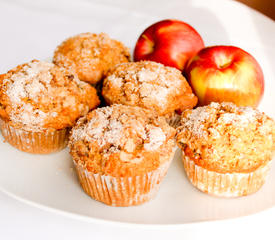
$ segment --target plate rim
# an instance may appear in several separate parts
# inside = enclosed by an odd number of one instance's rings
[[[106,225],[117,227],[124,227],[132,229],[136,229],[159,230],[175,230],[182,229],[186,227],[195,227],[203,225],[211,225],[217,223],[223,223],[241,220],[245,220],[247,218],[254,218],[266,212],[274,211],[275,205],[271,207],[249,214],[230,218],[211,220],[201,220],[185,223],[154,223],[156,224],[148,223],[138,223],[110,220],[89,216],[84,215],[64,210],[42,204],[17,195],[9,191],[0,185],[0,192],[1,192],[15,200],[20,202],[26,205],[54,214],[60,215],[71,219],[78,220],[89,223],[101,224]]]

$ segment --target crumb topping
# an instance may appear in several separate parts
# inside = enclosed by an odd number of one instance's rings
[[[149,141],[144,144],[145,151],[146,150],[150,151],[158,149],[164,142],[166,139],[166,137],[161,128],[152,126],[150,129],[149,127],[148,136],[146,136],[148,140]]]
[[[74,142],[81,140],[89,142],[95,142],[96,145],[106,153],[116,151],[125,150],[131,152],[138,146],[133,146],[137,139],[140,144],[139,148],[142,147],[148,151],[154,151],[166,141],[166,136],[161,126],[164,125],[166,131],[168,130],[166,124],[154,115],[144,111],[139,108],[131,108],[120,105],[114,105],[107,107],[99,108],[90,113],[88,117],[85,117],[80,120],[72,131],[71,140]],[[130,135],[133,139],[129,140]],[[146,117],[146,113],[150,115]]]
[[[99,108],[91,112],[85,117],[81,118],[73,129],[70,139],[69,146],[74,159],[91,168],[95,171],[105,171],[109,166],[111,161],[113,165],[124,164],[144,164],[149,155],[153,158],[148,163],[155,164],[160,164],[159,156],[171,151],[175,143],[173,137],[176,131],[166,123],[165,119],[147,110],[141,108],[115,104],[109,107]]]
[[[255,169],[265,162],[270,160],[275,149],[275,128],[274,121],[263,113],[250,107],[238,107],[232,103],[211,103],[210,105],[197,108],[193,110],[187,110],[182,114],[181,125],[177,130],[177,140],[180,147],[184,150],[185,154],[192,158],[197,164],[211,170],[217,170],[221,172],[232,171],[246,172]]]
[[[81,140],[90,141],[96,141],[99,147],[101,148],[108,144],[118,147],[118,143],[121,137],[122,123],[115,119],[110,119],[112,112],[112,108],[104,108],[102,109],[98,109],[94,115],[87,124],[78,124],[79,127],[74,129],[72,132],[72,139],[75,141]],[[106,150],[113,150],[113,148]]]
[[[65,69],[57,67],[52,63],[35,60],[31,61],[31,62],[21,65],[5,74],[0,79],[0,84],[1,88],[0,93],[0,116],[5,119],[27,130],[41,130],[47,128],[62,128],[72,124],[78,117],[88,112],[90,108],[98,104],[98,99],[95,90],[87,84],[81,81],[76,77]],[[92,94],[91,101],[84,98],[88,94]]]
[[[123,44],[118,41],[111,39],[107,34],[103,33],[98,34],[88,33],[81,33],[66,40],[57,47],[54,54],[53,60],[55,64],[65,67],[71,71],[76,72],[78,76],[81,80],[89,82],[94,84],[101,80],[102,78],[106,76],[107,72],[117,64],[129,61],[130,56],[129,49],[124,46]]]
[[[155,110],[161,115],[172,113],[177,110],[181,111],[186,108],[191,108],[195,106],[197,102],[197,98],[192,92],[192,90],[179,70],[170,67],[166,67],[162,64],[149,61],[142,61],[138,62],[135,62],[120,64],[114,70],[110,72],[109,76],[105,78],[102,93],[106,101],[111,104],[114,103],[119,103],[134,106],[136,105],[142,107]]]

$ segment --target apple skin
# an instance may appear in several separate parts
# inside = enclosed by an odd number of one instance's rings
[[[188,24],[184,22],[177,20],[162,20],[150,26],[142,33],[137,41],[134,51],[134,61],[149,60],[161,63],[167,66],[171,66],[183,71],[188,60],[194,56],[200,49],[204,48],[204,43],[201,37],[195,29]]]
[[[231,46],[214,46],[205,48],[198,52],[198,54],[190,60],[186,69],[186,76],[188,81],[199,100],[199,105],[206,105],[212,102],[232,102],[239,106],[248,106],[257,107],[264,93],[264,78],[262,70],[255,58],[245,51],[237,47]]]

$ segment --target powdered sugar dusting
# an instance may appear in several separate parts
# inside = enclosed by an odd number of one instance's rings
[[[166,139],[166,137],[161,128],[157,127],[151,127],[151,129],[149,131],[148,137],[149,142],[144,144],[144,148],[149,151],[153,151],[159,148],[163,143]]]
[[[112,113],[112,108],[106,107],[108,108],[97,109],[96,112],[96,116],[90,120],[87,124],[83,125],[79,125],[79,127],[74,129],[72,133],[72,139],[74,139],[74,141],[82,140],[89,141],[97,141],[98,145],[101,147],[107,144],[107,143],[111,143],[110,144],[115,142],[115,140],[119,139],[119,135],[121,128],[121,126],[116,122],[112,121],[112,123],[110,123],[109,119]],[[84,116],[80,121],[80,122],[86,118]],[[105,130],[109,129],[109,131]]]
[[[190,131],[195,135],[199,137],[206,137],[209,131],[214,139],[219,137],[219,132],[215,129],[207,126],[207,125],[211,126],[211,121],[217,121],[218,125],[224,124],[227,125],[231,125],[235,127],[242,128],[248,124],[256,121],[260,117],[258,111],[250,107],[238,107],[231,103],[222,103],[220,104],[214,102],[207,106],[199,107],[190,111],[189,110],[187,115],[182,118],[182,125]],[[205,123],[209,122],[209,124]]]
[[[39,79],[46,84],[50,82],[52,78],[48,70],[54,65],[51,63],[43,62],[32,62],[27,65],[23,67],[21,71],[11,76],[11,79],[6,79],[3,81],[12,81],[12,85],[10,83],[6,92],[10,99],[14,103],[21,103],[22,98],[30,97],[35,99],[41,91],[45,90],[45,88],[36,78],[40,75]]]
[[[47,114],[42,111],[38,109],[33,109],[33,106],[29,104],[25,104],[21,109],[21,111],[17,113],[17,114],[15,118],[13,114],[11,117],[12,122],[13,121],[17,121],[19,118],[21,121],[21,122],[27,125],[29,125],[31,124],[35,126],[36,125],[40,125],[42,120],[46,118],[47,116]]]
[[[9,117],[12,121],[21,123],[27,126],[36,126],[34,125],[40,126],[43,121],[48,115],[40,110],[35,109],[33,105],[26,100],[30,99],[35,102],[39,101],[38,96],[44,92],[52,79],[52,76],[49,71],[54,65],[52,63],[36,61],[32,61],[24,66],[21,70],[14,74],[12,74],[10,78],[4,79],[4,83],[7,87],[6,93],[10,100],[13,107]]]
[[[154,81],[157,77],[157,76],[156,72],[154,72],[148,69],[142,68],[141,71],[137,72],[135,78],[138,79],[139,82],[147,82]]]
[[[109,129],[109,131],[105,131],[105,133],[103,139],[103,143],[107,141],[111,144],[116,145],[119,140],[120,140],[122,129],[122,124],[118,121],[114,119],[113,119],[108,123],[110,123],[108,127]]]
[[[161,104],[166,104],[167,98],[168,93],[169,95],[169,89],[165,87],[150,84],[146,83],[142,83],[140,87],[140,96],[143,98],[148,98],[152,99],[152,98],[159,102]]]
[[[203,107],[199,107],[195,109],[187,116],[188,117],[182,119],[182,122],[185,127],[195,135],[199,137],[203,137],[206,133],[204,129],[204,125],[205,121],[209,118],[209,113],[207,112],[207,108]]]
[[[222,114],[218,120],[220,122],[222,122],[226,124],[230,124],[237,125],[242,126],[240,125],[245,125],[251,122],[256,121],[257,112],[253,109],[250,107],[240,107],[238,110],[238,112],[231,112]]]
[[[88,84],[80,81],[75,75],[63,68],[59,68],[52,63],[34,60],[33,61],[19,66],[5,74],[3,81],[1,84],[5,99],[4,104],[8,104],[7,112],[10,120],[19,127],[27,131],[39,131],[45,129],[45,127],[49,122],[54,124],[56,120],[65,108],[69,108],[73,111],[77,108],[80,113],[88,111],[88,106],[77,103],[78,99],[75,90],[79,91],[79,93],[85,92],[85,88]],[[60,126],[58,122],[56,125]]]
[[[119,77],[117,77],[114,75],[110,75],[108,78],[110,82],[111,80],[112,84],[118,88],[121,88],[123,84],[123,79]]]
[[[92,114],[88,122],[85,117],[79,120],[77,124],[73,129],[71,137],[71,143],[79,141],[86,141],[94,143],[107,154],[111,152],[124,151],[121,157],[125,158],[133,152],[134,152],[137,146],[138,141],[140,150],[140,144],[144,143],[143,146],[146,151],[156,151],[166,140],[166,136],[161,127],[155,126],[151,123],[139,119],[135,114],[139,111],[144,111],[143,109],[139,108],[120,105],[113,105],[109,107],[99,108],[89,114]],[[126,112],[129,108],[133,108],[136,111]]]
[[[120,89],[124,87],[126,89],[123,91],[127,92],[126,87],[134,85],[133,89],[140,94],[141,100],[153,102],[160,107],[164,107],[167,103],[167,96],[171,93],[176,94],[179,90],[182,83],[182,77],[180,72],[176,69],[168,67],[164,67],[164,65],[158,63],[147,61],[142,62],[128,63],[121,64],[113,74],[106,78],[106,81],[108,81],[115,87]],[[130,94],[133,94],[132,90]],[[126,70],[124,68],[127,66]],[[123,75],[123,78],[120,76]],[[124,70],[120,70],[120,68]]]

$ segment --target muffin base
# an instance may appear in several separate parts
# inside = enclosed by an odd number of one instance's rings
[[[167,122],[171,127],[176,128],[180,125],[181,115],[180,115],[176,113],[175,112],[172,116],[166,117],[166,120]]]
[[[30,153],[41,154],[46,154],[59,151],[66,147],[68,141],[69,129],[67,128],[59,130],[53,131],[34,132],[15,128],[8,123],[1,119],[0,120],[0,128],[3,136],[6,141],[16,148],[22,151]]]
[[[196,187],[203,192],[211,194],[216,196],[223,197],[236,197],[245,196],[253,193],[257,191],[261,188],[264,183],[270,169],[271,161],[252,172],[248,173],[220,173],[208,170],[195,164],[189,157],[182,154],[185,171],[191,183]]]
[[[105,175],[97,174],[90,172],[85,168],[81,165],[73,161],[75,166],[79,181],[84,191],[95,200],[99,201],[111,206],[122,207],[130,206],[139,205],[153,199],[156,195],[160,186],[161,181],[165,176],[172,160],[174,156],[174,151],[169,160],[157,169],[139,176],[127,177],[114,177]]]

